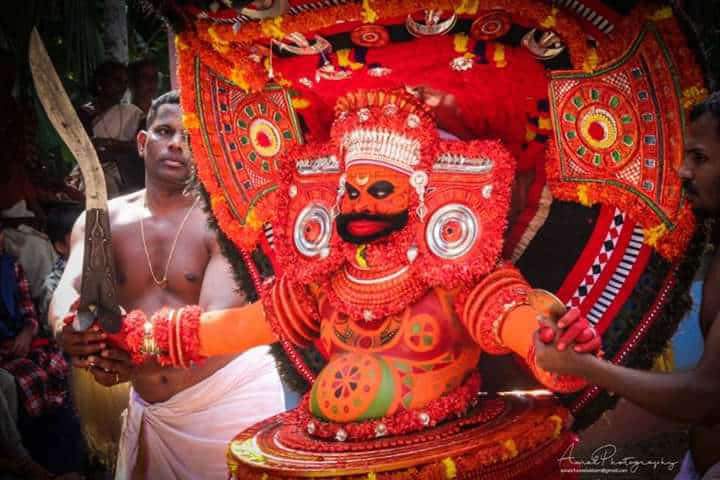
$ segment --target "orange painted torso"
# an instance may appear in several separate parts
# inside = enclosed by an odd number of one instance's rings
[[[460,385],[470,371],[474,369],[480,357],[480,347],[473,342],[453,311],[453,294],[438,289],[428,291],[422,298],[398,314],[373,322],[356,321],[337,311],[322,294],[318,300],[321,322],[321,342],[331,358],[314,383],[311,398],[311,409],[315,415],[336,422],[360,421],[392,414],[401,406],[408,409],[418,409]]]

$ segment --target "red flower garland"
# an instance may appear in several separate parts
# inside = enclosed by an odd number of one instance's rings
[[[466,293],[459,295],[455,303],[458,315],[475,342],[486,352],[497,355],[506,354],[510,352],[501,342],[499,334],[505,314],[516,305],[526,303],[529,286],[517,269],[506,265],[499,268]]]
[[[141,352],[144,339],[144,325],[147,320],[146,314],[140,310],[133,310],[126,315],[122,324],[121,335],[129,353],[133,364],[140,365],[145,361],[145,354]]]
[[[164,308],[153,314],[150,320],[152,327],[152,337],[157,348],[161,352],[155,357],[161,366],[185,367],[190,366],[205,359],[200,353],[199,327],[202,310],[199,306],[187,306],[176,310]],[[147,355],[143,348],[145,340],[145,325],[148,321],[145,313],[139,310],[134,310],[126,315],[121,332],[129,353],[134,364],[141,364],[147,359]]]

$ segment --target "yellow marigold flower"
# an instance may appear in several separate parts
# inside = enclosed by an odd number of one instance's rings
[[[588,207],[592,205],[591,201],[590,201],[588,193],[588,189],[586,185],[580,185],[577,187],[577,191],[578,199],[581,205]]]
[[[550,421],[555,424],[555,429],[553,433],[553,437],[557,438],[560,434],[562,432],[563,422],[561,418],[557,415],[553,415],[549,417]]]
[[[460,33],[455,35],[454,36],[454,46],[455,52],[462,53],[467,52],[468,47],[469,37],[464,33]]]
[[[445,475],[447,479],[455,479],[457,476],[457,468],[455,463],[451,457],[446,458],[441,461],[445,468]]]
[[[551,29],[555,27],[556,25],[556,16],[558,12],[558,10],[556,7],[552,7],[551,12],[551,14],[543,20],[540,24],[540,25],[546,29]]]
[[[362,5],[362,13],[361,13],[364,23],[373,23],[377,20],[378,16],[377,12],[370,6],[370,0],[363,0]]]
[[[463,0],[457,8],[456,7],[455,13],[459,15],[463,14],[472,15],[476,14],[479,8],[479,0]]]
[[[191,112],[184,112],[182,115],[182,120],[183,126],[187,129],[196,129],[200,127],[199,119],[195,113]]]
[[[653,14],[649,16],[649,19],[655,21],[660,21],[672,18],[673,14],[672,7],[668,6],[656,10]]]
[[[655,247],[658,241],[661,237],[667,233],[667,227],[665,224],[661,224],[654,227],[644,230],[645,242],[647,244],[650,246]]]
[[[513,439],[509,439],[502,442],[503,447],[508,451],[510,458],[515,458],[518,454],[518,452],[517,447]]]

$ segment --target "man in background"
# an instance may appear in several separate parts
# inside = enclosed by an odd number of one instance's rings
[[[538,364],[547,370],[585,377],[589,382],[600,386],[661,417],[690,424],[690,449],[683,461],[677,480],[720,479],[720,364],[720,261],[720,251],[718,247],[717,222],[720,217],[720,93],[716,93],[692,110],[685,145],[685,160],[679,172],[687,196],[699,218],[715,222],[714,246],[716,250],[709,263],[704,282],[700,314],[700,328],[705,340],[703,355],[696,367],[687,371],[671,373],[659,373],[632,369],[606,362],[591,355],[578,355],[571,346],[548,345],[536,338]],[[558,327],[565,329],[570,327],[561,323]]]

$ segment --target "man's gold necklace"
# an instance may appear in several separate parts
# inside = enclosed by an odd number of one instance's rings
[[[199,197],[197,197],[186,213],[175,235],[165,267],[164,273],[162,278],[158,279],[153,269],[151,260],[145,237],[143,217],[140,218],[140,230],[145,254],[150,272],[153,280],[156,285],[161,288],[166,288],[168,281],[167,277],[170,265],[172,261],[178,240],[183,229],[191,213],[199,200]],[[149,209],[147,203],[147,196],[145,199],[145,208]]]

